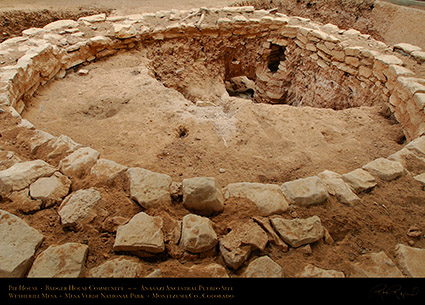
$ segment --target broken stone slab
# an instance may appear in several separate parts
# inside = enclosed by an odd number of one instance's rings
[[[201,215],[207,216],[215,214],[221,212],[224,208],[224,197],[220,186],[215,178],[211,177],[194,177],[196,178],[183,179],[182,183],[183,197],[183,205],[189,210]]]
[[[425,277],[425,249],[417,248],[406,246],[402,244],[398,244],[395,249],[396,257],[397,261],[403,272],[407,275],[411,277]]]
[[[62,200],[68,193],[71,185],[71,181],[65,176],[58,172],[56,172],[50,177],[46,177],[40,178],[30,185],[29,189],[31,198],[38,199],[48,202],[57,202]]]
[[[410,55],[420,64],[424,63],[425,61],[425,51],[413,51]]]
[[[50,23],[43,27],[44,30],[62,30],[68,28],[75,28],[79,26],[78,22],[73,20],[60,20],[58,21],[57,21]]]
[[[23,220],[18,217],[3,210],[0,210],[0,277],[23,277],[29,269],[34,258],[35,253],[43,241],[45,237],[35,229],[30,226]]]
[[[425,171],[425,156],[420,157],[417,154],[405,147],[404,148],[394,153],[387,158],[391,160],[399,162],[405,168],[409,171],[414,171],[418,170],[421,171],[421,170]]]
[[[97,151],[89,147],[84,147],[78,149],[60,161],[59,166],[62,173],[69,177],[82,178],[94,165],[99,157],[100,153]]]
[[[108,260],[100,265],[91,269],[90,268],[89,277],[100,278],[134,278],[139,277],[142,270],[142,266],[139,259],[135,257],[127,257],[124,256],[109,260]]]
[[[290,249],[289,248],[287,244],[281,240],[281,239],[272,227],[269,218],[255,216],[253,219],[256,222],[266,231],[269,236],[269,241],[273,242],[281,251],[286,252]]]
[[[327,198],[327,193],[321,180],[317,176],[313,176],[283,183],[281,186],[282,191],[291,204],[302,205],[311,205],[323,203]]]
[[[318,216],[314,216],[304,219],[298,219],[298,218],[291,220],[285,219],[279,216],[271,217],[271,223],[273,227],[277,232],[284,242],[288,243],[291,247],[299,247],[303,245],[315,242],[323,238],[324,234],[324,230],[321,224],[320,218]]]
[[[350,277],[375,277],[379,278],[394,277],[403,277],[403,275],[394,263],[394,262],[382,251],[378,253],[372,253],[363,255],[359,257],[358,262],[352,264],[354,272]]]
[[[366,164],[362,168],[367,171],[373,175],[378,177],[386,181],[390,181],[395,179],[403,175],[404,171],[403,167],[400,163],[396,161],[392,161],[384,158],[378,158]]]
[[[122,165],[110,160],[106,159],[100,158],[92,168],[90,173],[95,179],[101,183],[107,184],[111,184],[119,175],[128,169],[126,166]]]
[[[152,253],[154,254],[163,252],[165,250],[164,239],[162,230],[163,224],[162,218],[157,216],[153,217],[143,212],[137,214],[126,224],[119,226],[117,230],[115,242],[113,246],[114,251],[126,251],[135,253],[136,255],[143,256],[147,253]]]
[[[342,272],[335,270],[328,270],[317,267],[311,264],[307,264],[302,272],[298,273],[295,277],[306,278],[345,278],[345,274]]]
[[[244,277],[249,278],[282,278],[284,275],[283,269],[280,265],[275,262],[268,256],[262,256],[257,258],[250,263],[243,274]]]
[[[6,170],[0,171],[0,193],[8,193],[14,191],[18,191],[28,187],[32,183],[39,178],[49,176],[51,176],[56,170],[54,167],[42,160],[32,160],[34,161],[29,161],[17,163],[12,166]]]
[[[49,148],[49,152],[47,156],[47,158],[51,160],[63,155],[66,156],[72,153],[76,150],[83,147],[82,146],[82,145],[74,141],[69,137],[65,135],[60,135],[47,143],[47,147]]]
[[[274,214],[279,214],[285,212],[289,207],[289,206],[279,186],[271,184],[251,183],[233,183],[228,185],[224,190],[225,198],[227,199],[231,197],[247,198],[248,199],[255,203],[255,204],[262,215],[267,216]]]
[[[145,209],[155,206],[161,203],[170,204],[171,202],[170,187],[173,179],[168,175],[157,173],[141,168],[129,168],[127,171],[130,183],[130,192],[131,198],[139,203]]]
[[[39,254],[35,260],[31,269],[28,274],[28,278],[75,278],[82,277],[88,252],[88,245],[71,242],[60,245],[48,247],[46,250]]]
[[[359,168],[352,171],[348,173],[342,175],[343,180],[348,184],[355,193],[359,193],[370,189],[376,186],[376,181],[374,177],[368,172],[364,170]]]
[[[220,240],[220,251],[227,266],[237,270],[246,260],[251,252],[256,249],[263,251],[267,245],[268,239],[267,233],[256,223],[253,221],[249,221],[244,223],[239,224]]]
[[[101,199],[101,195],[99,191],[98,191],[93,188],[88,189],[79,190],[71,194],[64,199],[58,210],[58,213],[61,218],[61,222],[64,227],[70,227],[73,229],[77,229],[81,225],[83,221],[87,221],[92,219],[96,216],[95,211],[95,207]]]
[[[212,226],[212,222],[209,218],[200,216],[193,214],[188,214],[183,217],[181,239],[181,246],[186,250],[193,253],[198,253],[202,252],[207,251],[215,247],[218,241],[217,236]]]
[[[355,205],[360,203],[360,198],[355,194],[353,192],[347,184],[345,183],[340,174],[327,170],[323,171],[318,176],[324,184],[327,191],[330,195],[334,195],[341,202],[345,204],[351,205]]]

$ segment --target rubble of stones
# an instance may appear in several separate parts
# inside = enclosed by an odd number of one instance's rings
[[[0,277],[134,277],[138,272],[138,259],[170,254],[172,249],[198,255],[217,250],[225,263],[195,266],[213,277],[229,277],[228,271],[245,267],[243,277],[284,277],[284,269],[267,255],[260,255],[270,242],[283,252],[296,248],[311,251],[310,245],[320,240],[332,243],[332,239],[318,217],[286,219],[282,214],[292,206],[322,205],[333,195],[342,204],[357,205],[365,191],[371,190],[381,181],[390,182],[404,175],[410,175],[425,185],[425,173],[413,176],[407,169],[412,159],[425,163],[425,113],[425,81],[403,66],[403,61],[393,54],[393,49],[422,63],[425,53],[417,47],[401,44],[390,48],[354,30],[343,31],[332,25],[321,25],[300,17],[291,17],[249,7],[220,8],[204,8],[187,11],[161,11],[153,14],[107,17],[103,14],[81,18],[77,21],[63,20],[24,31],[23,36],[7,40],[0,45],[0,115],[2,120],[10,120],[10,130],[16,133],[16,147],[25,148],[32,160],[23,160],[12,151],[0,151],[0,193],[2,198],[21,203],[22,213],[31,213],[56,206],[62,227],[76,232],[100,212],[97,207],[102,198],[101,187],[108,187],[123,176],[129,181],[129,197],[144,209],[129,219],[104,215],[104,225],[116,234],[113,249],[119,256],[86,271],[85,266],[89,248],[87,244],[71,242],[48,246],[41,254],[37,251],[45,240],[44,236],[18,216],[0,209]],[[403,149],[388,157],[376,159],[353,171],[341,174],[325,170],[316,176],[286,182],[280,185],[243,182],[220,186],[214,177],[193,177],[176,183],[170,176],[140,168],[129,168],[101,157],[96,150],[77,143],[65,135],[56,137],[36,128],[20,116],[25,107],[25,101],[41,86],[53,79],[63,78],[69,69],[131,48],[144,39],[165,40],[185,35],[238,36],[253,38],[271,33],[270,43],[285,46],[290,39],[299,47],[298,52],[315,60],[322,69],[337,68],[355,77],[366,86],[373,83],[404,129],[408,143]],[[425,277],[425,250],[398,244],[395,250],[398,260],[394,262],[383,252],[365,254],[352,264],[357,276]],[[226,234],[216,234],[211,216],[222,213],[228,198],[246,198],[256,205],[258,214]],[[159,205],[169,204],[180,195],[187,214],[181,219],[175,219],[166,227],[164,217],[149,215],[149,210]],[[298,277],[343,277],[348,276],[339,270],[325,270],[308,263]],[[74,184],[88,177],[96,181],[96,186],[72,188]],[[161,277],[160,269],[152,271],[149,277]],[[258,255],[247,264],[250,255]]]

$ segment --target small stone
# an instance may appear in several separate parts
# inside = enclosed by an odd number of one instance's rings
[[[354,205],[359,204],[361,200],[357,195],[353,193],[349,186],[344,182],[341,175],[331,171],[326,170],[321,172],[318,176],[323,182],[328,193],[337,197],[337,199],[343,203],[350,205]]]
[[[120,257],[110,260],[109,260],[98,266],[91,269],[89,273],[89,277],[100,278],[132,278],[139,277],[141,272],[142,267],[138,258],[132,257]]]
[[[422,155],[425,155],[425,136],[421,136],[423,137],[419,137],[407,144],[405,147],[410,150],[418,154],[423,157],[425,157]]]
[[[345,278],[345,274],[342,272],[334,270],[328,270],[320,268],[317,267],[311,264],[307,264],[302,272],[297,274],[296,277],[305,278]]]
[[[299,247],[303,245],[315,242],[322,238],[324,234],[324,230],[321,224],[320,218],[318,216],[314,216],[304,219],[298,219],[288,220],[281,217],[276,216],[271,218],[272,225],[284,242],[288,243],[291,247]]]
[[[252,261],[248,266],[243,275],[244,277],[251,278],[282,278],[284,275],[282,267],[271,259],[269,256],[262,256]]]
[[[227,266],[234,269],[238,268],[245,262],[252,250],[258,249],[259,250],[264,250],[268,240],[267,234],[259,225],[252,221],[250,221],[239,225],[232,230],[220,240],[220,251]]]
[[[423,233],[422,232],[417,226],[413,225],[409,227],[407,234],[410,237],[415,238],[419,238],[421,237]]]
[[[40,178],[30,185],[30,189],[29,187],[31,197],[35,199],[40,199],[44,201],[49,201],[56,202],[60,201],[68,194],[71,182],[67,177],[56,171],[51,177],[46,177]]]
[[[25,221],[14,215],[0,209],[0,277],[22,277],[25,275],[32,263],[35,253],[44,239],[44,236],[35,229],[29,226]]]
[[[66,175],[70,177],[75,177],[80,178],[90,171],[91,168],[95,165],[100,154],[99,152],[91,148],[87,147],[83,147],[78,149],[71,154],[65,158],[60,161],[59,166],[62,172]]]
[[[89,74],[89,70],[87,69],[79,69],[77,73],[79,74],[77,75],[84,76]]]
[[[281,251],[286,252],[290,249],[289,248],[287,244],[281,240],[281,239],[272,227],[268,218],[256,216],[257,217],[253,217],[253,220],[259,224],[267,233],[270,236],[269,241],[272,241]]]
[[[88,246],[83,244],[72,242],[61,245],[48,247],[47,249],[37,256],[29,273],[27,278],[77,278],[82,276],[88,251]]]
[[[184,249],[190,252],[194,253],[198,253],[207,251],[211,249],[216,245],[218,240],[215,232],[212,226],[212,221],[208,218],[192,214],[189,214],[185,216],[184,215],[183,219],[181,239],[181,244]]]
[[[185,207],[189,210],[201,215],[207,216],[221,212],[224,208],[224,199],[223,194],[221,188],[215,178],[209,177],[197,177],[193,178],[185,179],[182,181],[183,185],[183,203]]]
[[[373,253],[362,255],[358,260],[358,262],[353,264],[354,272],[350,277],[375,277],[379,278],[384,277],[403,277],[403,275],[391,259],[382,251],[378,253]]]
[[[153,217],[143,212],[140,212],[133,217],[127,224],[119,226],[116,235],[115,243],[113,247],[114,251],[124,251],[133,252],[137,255],[144,256],[144,252],[153,253],[162,253],[165,249],[163,234],[162,230],[163,224],[161,217]]]
[[[289,201],[293,204],[300,205],[311,205],[323,203],[327,198],[327,193],[321,180],[318,177],[315,176],[287,182],[282,184],[281,189],[284,194]]]
[[[380,178],[386,181],[390,181],[395,179],[403,175],[404,169],[402,165],[398,161],[393,161],[383,158],[378,158],[368,163],[361,168]]]
[[[7,193],[13,191],[18,191],[28,187],[28,186],[39,178],[43,177],[50,176],[57,170],[43,160],[35,160],[31,161],[17,163],[12,166],[6,170],[0,171],[0,193]]]
[[[95,207],[101,199],[100,192],[92,188],[89,189],[79,190],[73,193],[66,197],[58,209],[58,213],[61,218],[61,222],[64,227],[69,227],[73,229],[77,229],[81,225],[83,221],[87,221],[91,220],[96,217],[95,211]]]
[[[423,51],[413,51],[410,55],[419,63],[421,64],[425,62],[425,52]]]
[[[146,209],[153,207],[161,203],[170,204],[171,202],[170,187],[173,179],[168,175],[157,173],[141,168],[129,168],[127,172],[130,182],[130,192],[131,198],[137,201],[140,205]]]
[[[398,244],[395,250],[396,254],[396,258],[401,268],[405,274],[411,277],[421,277],[421,278],[425,277],[425,249],[423,249],[406,246],[402,244]]]
[[[376,181],[374,177],[368,172],[364,170],[359,168],[352,171],[348,173],[342,175],[343,180],[350,186],[353,191],[357,193],[365,191],[370,189],[376,186]]]
[[[302,246],[298,248],[298,251],[303,254],[310,255],[312,254],[312,250],[310,245],[308,244],[303,246]]]
[[[394,45],[393,49],[398,52],[402,54],[404,53],[406,54],[410,54],[415,51],[420,51],[422,50],[420,47],[412,45],[413,44],[403,43],[397,43],[399,44]]]
[[[261,213],[265,216],[275,214],[279,214],[285,212],[289,207],[289,206],[279,186],[271,184],[251,183],[233,183],[226,186],[224,191],[226,199],[233,197],[246,198],[254,202],[257,207]]]

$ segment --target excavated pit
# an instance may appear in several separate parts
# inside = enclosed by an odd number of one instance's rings
[[[52,82],[40,89],[27,105],[23,116],[37,127],[54,135],[66,134],[76,141],[99,151],[104,157],[128,166],[138,166],[170,175],[176,180],[197,176],[216,176],[222,185],[244,181],[268,183],[279,183],[316,174],[326,169],[341,172],[349,171],[379,157],[385,157],[400,149],[404,136],[400,125],[388,114],[378,97],[371,96],[356,78],[339,71],[323,71],[310,59],[304,59],[296,50],[295,43],[284,47],[268,42],[269,36],[258,39],[240,39],[233,37],[222,39],[201,36],[160,41],[146,42],[133,50],[74,69],[63,79]]]

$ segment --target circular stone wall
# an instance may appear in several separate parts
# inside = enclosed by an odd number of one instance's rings
[[[219,276],[255,276],[254,265],[263,264],[260,269],[275,271],[261,276],[313,276],[324,273],[334,276],[413,276],[417,274],[404,266],[418,263],[404,253],[405,244],[417,246],[411,251],[422,251],[423,205],[425,198],[422,189],[425,153],[424,120],[425,81],[404,66],[403,55],[421,62],[422,51],[410,45],[394,46],[404,54],[394,53],[393,49],[354,30],[343,31],[330,24],[322,25],[303,18],[286,16],[248,7],[206,8],[107,18],[104,14],[81,18],[77,21],[63,20],[52,23],[41,29],[27,29],[21,36],[1,43],[0,95],[3,159],[0,174],[0,189],[4,208],[1,219],[10,217],[7,210],[26,220],[28,226],[36,227],[45,237],[45,241],[37,235],[25,258],[15,257],[9,261],[0,260],[2,276],[51,276],[63,274],[63,270],[43,269],[46,257],[51,260],[62,253],[78,256],[75,274],[65,276]],[[99,152],[76,142],[66,135],[54,136],[35,127],[21,116],[32,96],[53,79],[63,78],[73,69],[129,49],[139,49],[146,47],[154,77],[194,102],[223,102],[225,96],[242,77],[252,82],[248,93],[255,102],[339,109],[375,105],[388,107],[402,128],[409,143],[399,151],[361,165],[356,170],[339,173],[324,170],[316,175],[284,182],[282,185],[246,182],[229,184],[222,187],[213,177],[191,177],[180,182],[165,173],[159,173],[135,166],[130,168],[104,158]],[[188,85],[184,81],[201,74],[214,90],[206,94],[202,82]],[[369,266],[370,258],[379,257],[397,262],[391,268],[373,259],[375,266]],[[177,137],[186,138],[193,131],[177,125]],[[7,235],[0,240],[3,249],[10,247]],[[114,107],[106,116],[117,114]],[[10,226],[7,220],[0,225]],[[194,48],[177,49],[189,45]]]

